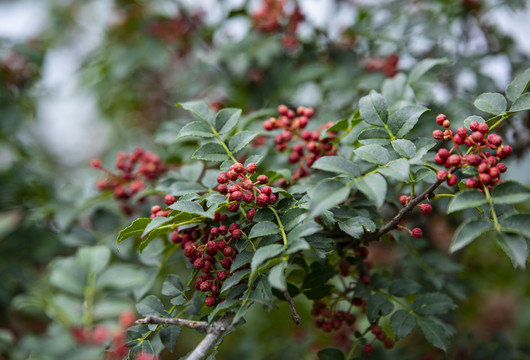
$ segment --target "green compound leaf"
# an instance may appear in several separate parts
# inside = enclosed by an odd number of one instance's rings
[[[151,218],[141,218],[134,220],[128,227],[120,231],[120,232],[117,238],[116,247],[122,241],[133,236],[140,234],[142,234],[147,225],[151,222]]]
[[[497,233],[497,243],[501,248],[508,256],[512,262],[514,268],[520,267],[524,269],[528,258],[528,242],[523,236],[514,234],[506,233]]]
[[[409,74],[408,81],[411,86],[415,84],[422,76],[435,66],[440,65],[446,65],[451,63],[450,59],[444,58],[439,59],[426,59],[421,61],[414,66],[411,70]]]
[[[340,204],[347,199],[350,192],[350,188],[340,181],[334,179],[330,179],[320,183],[308,193],[310,199],[310,217],[314,217],[319,215],[324,211],[332,208]]]
[[[215,121],[214,122],[216,131],[221,135],[230,132],[237,124],[241,115],[242,110],[233,108],[224,108],[217,113],[215,117]]]
[[[179,132],[176,140],[187,137],[197,137],[210,138],[215,136],[212,131],[209,125],[204,122],[200,121],[195,121],[185,125]]]
[[[383,205],[386,196],[387,190],[387,183],[385,179],[382,175],[378,174],[372,174],[356,182],[356,186],[360,192],[361,192],[379,208]]]
[[[394,308],[394,304],[384,297],[378,294],[373,294],[367,299],[366,308],[366,313],[367,317],[370,322],[374,322],[376,320],[381,316],[389,314]]]
[[[441,349],[445,352],[447,352],[450,343],[449,338],[444,328],[433,320],[429,318],[418,318],[418,324],[426,339],[434,346]]]
[[[241,131],[237,133],[230,139],[228,146],[232,153],[236,153],[241,150],[249,144],[249,143],[259,134],[254,132],[248,131]]]
[[[211,125],[213,125],[214,117],[214,113],[211,109],[205,102],[201,101],[194,101],[190,102],[179,103],[175,106],[180,106],[187,111],[191,112],[193,115]]]
[[[421,285],[415,281],[407,278],[401,278],[393,281],[389,289],[390,293],[396,296],[400,297],[404,297],[415,294],[421,290]]]
[[[278,225],[270,221],[264,221],[256,224],[251,230],[249,235],[249,239],[251,239],[265,236],[270,235],[278,234],[280,231]]]
[[[506,110],[507,106],[507,102],[504,96],[498,93],[482,93],[474,102],[474,106],[478,109],[484,112],[491,114],[498,115],[503,114]]]
[[[318,352],[317,355],[319,360],[343,360],[345,359],[344,355],[339,349],[333,348],[327,348]]]
[[[342,222],[338,222],[339,228],[349,235],[355,238],[360,238],[364,233],[366,227],[366,230],[371,232],[375,231],[376,227],[375,223],[371,219],[364,217],[354,217]]]
[[[481,236],[485,233],[489,231],[494,229],[492,223],[481,219],[469,219],[459,226],[456,232],[453,240],[450,247],[450,254],[463,248],[473,241]]]
[[[511,180],[508,180],[501,183],[494,187],[492,194],[494,204],[514,204],[526,201],[530,198],[530,188],[527,186],[519,182]]]
[[[526,237],[530,236],[530,214],[513,214],[500,219],[501,229],[504,232],[516,234]]]
[[[391,161],[387,164],[378,168],[377,171],[381,174],[387,177],[395,179],[399,181],[410,181],[410,164],[408,160],[402,158]]]
[[[202,146],[193,153],[192,158],[193,159],[209,161],[217,161],[215,162],[225,161],[230,159],[226,151],[223,146],[217,143],[207,143]]]
[[[390,159],[389,152],[383,147],[379,145],[373,144],[369,144],[371,145],[366,145],[359,148],[355,150],[355,155],[361,159],[370,163],[381,165],[388,163]]]
[[[361,115],[365,122],[371,125],[379,126],[383,126],[387,123],[388,114],[384,98],[376,91],[372,90],[369,94],[360,99],[359,103],[359,107]]]
[[[450,297],[442,293],[430,293],[419,295],[415,301],[412,306],[413,311],[420,315],[433,315],[444,314],[456,308],[456,306],[453,301]]]
[[[160,339],[165,348],[171,352],[173,352],[175,349],[176,344],[178,340],[181,330],[181,326],[168,326],[168,327],[161,329],[159,332]]]
[[[521,111],[526,110],[530,110],[530,93],[526,93],[515,100],[510,109],[510,112]]]
[[[136,304],[137,311],[143,316],[153,315],[156,316],[165,316],[165,310],[163,305],[161,301],[157,297],[153,295],[149,295]]]
[[[355,177],[360,175],[360,172],[357,166],[350,161],[343,158],[339,156],[325,156],[318,159],[311,167],[313,168],[334,173],[347,175],[350,177]]]
[[[409,159],[413,158],[416,153],[416,147],[412,141],[404,139],[399,139],[391,142],[392,146],[397,153],[402,157]]]
[[[516,76],[512,82],[508,86],[506,92],[506,96],[513,102],[517,100],[528,88],[530,84],[530,67],[522,73]]]
[[[405,310],[396,310],[392,315],[390,320],[391,328],[395,335],[397,340],[401,339],[405,337],[413,330],[416,325],[416,320],[414,316]]]
[[[477,207],[487,204],[487,200],[484,194],[477,190],[467,190],[459,193],[452,199],[448,206],[447,210],[447,214],[466,209],[470,208]]]
[[[408,134],[413,128],[416,124],[420,116],[429,109],[425,107],[417,105],[409,105],[411,106],[406,106],[396,111],[391,113],[389,118],[388,125],[391,132],[398,138],[402,138]]]
[[[277,265],[272,268],[271,268],[270,272],[268,276],[268,280],[271,286],[282,291],[287,289],[285,270],[288,264],[285,260]]]

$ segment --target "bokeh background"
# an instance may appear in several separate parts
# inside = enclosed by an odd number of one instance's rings
[[[102,175],[88,164],[96,156],[111,168],[118,150],[131,151],[139,145],[158,154],[169,167],[188,161],[195,144],[175,142],[179,130],[187,121],[187,115],[173,105],[178,102],[199,99],[207,101],[212,108],[237,107],[261,120],[280,103],[316,107],[319,122],[335,121],[349,115],[357,106],[358,99],[372,89],[382,89],[399,100],[414,98],[433,111],[419,122],[417,134],[432,132],[432,115],[442,112],[459,125],[469,115],[482,115],[471,104],[482,91],[503,92],[512,78],[530,66],[530,4],[525,0],[395,1],[315,0],[256,1],[174,0],[13,0],[0,3],[0,359],[61,359],[99,359],[108,339],[98,345],[80,346],[74,328],[84,323],[85,299],[62,266],[74,271],[83,250],[99,245],[109,250],[108,266],[121,275],[124,283],[98,289],[99,300],[92,324],[104,324],[107,333],[118,333],[118,315],[134,308],[135,301],[159,286],[164,275],[153,270],[162,255],[155,249],[139,257],[130,245],[117,254],[114,243],[118,230],[131,221],[111,194],[101,192],[93,185]],[[455,326],[466,335],[455,342],[454,358],[528,358],[530,351],[530,285],[526,271],[513,270],[508,260],[491,247],[474,245],[448,269],[466,281]],[[288,319],[272,319],[260,311],[251,313],[246,329],[228,340],[226,360],[239,355],[249,359],[296,358],[338,340],[326,337],[310,328],[295,329]],[[513,118],[499,130],[515,151],[506,177],[530,184],[530,120],[528,112]],[[418,83],[414,94],[392,94],[392,86],[402,82],[402,75],[424,58],[447,58],[446,64],[435,67]],[[429,222],[431,244],[445,257],[452,234],[461,219],[438,213]],[[422,347],[393,355],[378,355],[398,358],[443,357],[438,352]],[[395,261],[388,249],[380,248],[374,261],[386,265]],[[198,338],[187,334],[176,353],[185,354]],[[148,209],[147,203],[132,215],[137,216]],[[161,358],[179,358],[165,350]]]

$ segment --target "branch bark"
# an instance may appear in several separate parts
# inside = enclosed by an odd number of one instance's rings
[[[204,360],[208,354],[220,339],[223,333],[227,331],[230,327],[235,314],[231,312],[226,313],[217,321],[210,323],[203,321],[198,321],[176,318],[165,318],[154,316],[147,316],[136,321],[136,324],[163,324],[179,326],[184,326],[200,330],[206,331],[206,335],[203,339],[190,354],[186,360]]]
[[[288,303],[292,318],[293,322],[297,325],[299,325],[301,323],[301,319],[295,308],[294,303],[288,291],[284,289],[283,294],[286,299]]]
[[[209,325],[206,321],[198,321],[176,318],[165,318],[154,316],[146,316],[145,318],[139,319],[134,323],[141,325],[144,324],[163,324],[180,326],[184,326],[196,329],[203,330],[207,330]]]
[[[206,337],[201,341],[188,357],[187,360],[203,360],[220,339],[223,333],[229,329],[235,314],[231,312],[229,313],[225,313],[219,320],[208,325]]]

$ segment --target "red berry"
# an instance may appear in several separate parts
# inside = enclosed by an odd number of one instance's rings
[[[239,203],[232,203],[227,206],[228,211],[231,212],[235,213],[236,212],[239,210]]]
[[[442,114],[438,114],[440,115],[437,115],[436,119],[436,123],[441,126],[446,119],[447,121],[447,119],[446,115]]]
[[[450,127],[450,121],[448,120],[444,120],[442,124],[443,127],[448,128]]]
[[[228,189],[226,185],[225,184],[221,184],[217,186],[216,190],[221,194],[226,194],[228,191]]]
[[[420,206],[420,210],[423,214],[427,215],[431,213],[432,211],[432,206],[429,204],[423,204]]]
[[[496,167],[491,167],[489,171],[489,175],[494,179],[498,178],[500,176],[500,172],[498,168]]]
[[[453,174],[452,173],[451,177],[448,177],[447,182],[448,185],[450,186],[454,186],[458,182],[458,178]]]
[[[250,209],[247,213],[246,216],[248,220],[252,221],[255,215],[256,211],[254,209]]]
[[[503,163],[498,163],[496,166],[498,170],[502,173],[506,172],[507,170],[507,166]]]
[[[289,156],[288,161],[292,164],[297,163],[300,159],[300,155],[296,152],[292,152]]]
[[[361,298],[355,297],[353,298],[352,299],[352,304],[356,306],[361,306],[363,304],[363,300]]]
[[[372,325],[370,329],[371,333],[375,335],[380,334],[382,330],[380,326],[378,325]]]
[[[282,104],[283,105],[279,105],[277,109],[279,114],[282,115],[287,115],[288,111],[289,110],[287,106]]]
[[[261,184],[266,184],[269,180],[267,176],[265,175],[260,175],[257,177],[257,181]]]
[[[479,165],[481,161],[481,157],[477,155],[473,154],[470,154],[465,156],[465,160],[466,164],[473,166]]]
[[[384,332],[380,332],[380,333],[376,335],[376,338],[381,341],[384,341],[387,337],[386,333]]]
[[[229,181],[228,177],[227,172],[221,172],[217,178],[217,182],[221,184],[224,184]]]
[[[242,231],[238,229],[234,229],[231,233],[232,237],[232,239],[237,240],[241,238],[243,233],[242,232]]]
[[[224,271],[219,271],[216,276],[219,281],[225,281],[228,276],[226,272]]]
[[[274,123],[270,120],[266,120],[263,124],[263,128],[267,131],[269,131],[273,130],[275,126],[274,127]]]
[[[200,291],[205,292],[206,292],[210,291],[212,287],[212,283],[208,281],[205,281],[200,284]]]
[[[489,130],[489,126],[485,123],[479,123],[477,127],[477,130],[483,134],[486,134]]]
[[[506,158],[511,154],[512,150],[511,146],[507,145],[501,148],[501,153],[499,156],[499,151],[497,151],[497,156],[502,159]]]
[[[445,170],[439,170],[437,174],[437,179],[441,181],[446,179],[448,175],[448,172]]]
[[[174,230],[172,233],[171,238],[172,243],[173,243],[177,244],[176,243],[180,242],[180,240],[181,240],[179,235],[178,230]]]
[[[434,130],[432,134],[433,138],[437,140],[442,140],[444,136],[442,130]]]
[[[238,163],[233,164],[230,168],[230,169],[235,171],[236,173],[241,174],[245,172],[245,168],[244,165],[238,162]]]
[[[226,258],[221,261],[221,265],[224,269],[229,270],[230,270],[231,264],[232,264],[232,260],[228,258]]]
[[[386,338],[383,343],[383,344],[386,349],[390,349],[394,347],[394,340],[391,338]]]
[[[232,181],[233,181],[237,180],[238,176],[238,175],[234,170],[230,170],[227,174],[228,178]]]
[[[478,131],[478,127],[479,123],[475,121],[471,122],[469,126],[471,131]]]
[[[312,132],[307,130],[305,130],[302,134],[302,136],[301,134],[303,140],[307,141],[311,140],[312,136]]]
[[[125,310],[120,313],[119,318],[119,323],[122,327],[127,328],[133,325],[135,321],[136,317],[135,313],[133,311],[129,310]]]
[[[172,195],[169,194],[164,197],[165,204],[169,206],[176,202],[176,197]]]
[[[405,195],[401,195],[399,199],[400,204],[404,206],[407,205],[410,199],[410,197]]]
[[[263,186],[260,190],[261,193],[267,195],[267,196],[271,194],[272,193],[272,189],[268,186]]]
[[[272,194],[269,196],[268,203],[270,205],[274,205],[276,203],[277,199],[277,195],[276,194]]]
[[[161,207],[158,205],[156,205],[151,208],[151,213],[155,214],[160,211],[161,211]]]
[[[312,108],[305,108],[303,115],[307,117],[307,118],[311,118],[314,114],[314,109]]]
[[[90,165],[94,168],[98,169],[102,167],[102,162],[99,158],[95,158],[90,161]]]
[[[205,301],[205,305],[209,307],[213,307],[215,305],[216,299],[213,297],[207,297]]]
[[[270,198],[266,195],[262,193],[263,194],[258,195],[256,199],[256,204],[261,207],[265,207],[266,206],[269,199]]]
[[[485,185],[489,184],[491,180],[491,176],[489,174],[483,173],[479,175],[479,179],[480,183],[481,183]]]
[[[502,137],[496,134],[489,134],[487,137],[487,139],[488,143],[494,146],[500,146],[502,143]]]
[[[330,332],[332,329],[332,324],[327,321],[326,321],[322,323],[322,330],[326,332]]]
[[[363,347],[363,351],[367,354],[369,354],[373,352],[374,350],[374,346],[371,344],[367,344]]]
[[[240,191],[235,191],[230,195],[229,200],[230,201],[238,201],[242,200],[243,196],[243,193]]]
[[[220,251],[222,251],[227,245],[225,241],[221,240],[219,240],[216,244],[217,249]]]
[[[434,159],[436,163],[442,165],[440,164],[444,164],[446,160],[439,155],[440,154],[436,154],[434,158]]]
[[[467,188],[471,189],[478,188],[478,184],[479,185],[476,179],[472,178],[470,178],[466,180],[465,184]]]
[[[360,281],[362,283],[366,285],[370,285],[371,281],[370,277],[366,276],[361,276]]]
[[[455,136],[454,134],[453,140],[456,145],[461,145],[465,143],[465,139],[460,136],[461,135],[456,134]]]
[[[246,190],[252,190],[254,185],[253,186],[253,182],[249,179],[246,179],[243,183],[243,188]]]
[[[461,138],[465,139],[467,136],[467,129],[464,127],[459,127],[457,130],[457,136],[458,134]]]
[[[423,234],[421,229],[419,228],[414,228],[412,231],[412,236],[415,238],[421,238]]]
[[[472,133],[469,138],[476,143],[480,143],[484,141],[484,137],[483,133],[479,132],[480,131],[476,131]]]
[[[221,225],[219,228],[219,233],[222,235],[226,235],[228,232],[229,231],[227,226],[225,225]]]
[[[228,246],[223,249],[223,255],[226,257],[231,257],[233,253],[233,249],[230,247]]]
[[[455,154],[451,155],[447,158],[447,163],[451,166],[456,166],[460,165],[461,159],[459,155]]]
[[[257,165],[254,163],[249,163],[246,167],[246,171],[250,173],[254,173],[257,169]]]
[[[244,193],[243,196],[242,200],[246,203],[249,203],[253,201],[254,197],[252,194],[253,193],[248,192],[246,193]]]
[[[449,150],[445,149],[446,148],[442,148],[438,151],[437,155],[438,154],[440,158],[444,159],[444,160],[448,158],[450,154]]]
[[[199,270],[203,268],[205,264],[205,260],[203,258],[199,258],[195,260],[193,264],[195,268],[199,269]]]

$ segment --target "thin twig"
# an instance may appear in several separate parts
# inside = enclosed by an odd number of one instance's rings
[[[146,316],[145,318],[139,319],[134,323],[141,325],[144,324],[163,324],[180,326],[184,326],[196,329],[203,330],[207,330],[209,326],[208,322],[204,321],[197,321],[185,319],[175,318],[165,318],[154,316]]]
[[[295,304],[288,291],[284,289],[283,294],[286,299],[288,303],[289,307],[292,317],[293,322],[298,325],[301,323],[301,319],[295,308]]]
[[[432,197],[434,193],[434,190],[438,188],[445,180],[438,180],[429,187],[429,188],[415,198],[411,199],[409,203],[403,208],[399,212],[395,217],[377,231],[373,233],[368,233],[363,236],[362,240],[367,242],[374,241],[378,239],[383,235],[392,230],[396,228],[399,223],[414,209],[414,207],[426,199]]]

